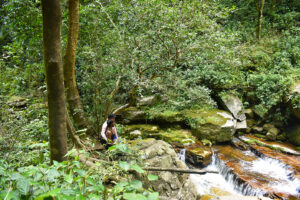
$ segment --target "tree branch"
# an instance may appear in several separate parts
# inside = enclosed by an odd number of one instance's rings
[[[109,113],[110,108],[112,101],[112,100],[114,96],[118,90],[120,82],[121,76],[119,76],[116,82],[114,89],[109,96],[109,98],[106,108],[104,116],[105,120],[106,119]]]
[[[198,174],[215,173],[220,173],[217,171],[209,170],[205,170],[189,169],[184,169],[172,168],[168,168],[152,167],[144,167],[143,169],[147,171],[166,171],[178,173],[183,173],[194,174]]]

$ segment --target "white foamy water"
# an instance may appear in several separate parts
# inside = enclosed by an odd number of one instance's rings
[[[226,181],[225,177],[220,174],[208,173],[203,175],[195,174],[191,174],[190,177],[192,181],[196,186],[198,194],[202,195],[207,194],[209,194],[212,187],[215,187],[221,190],[228,192],[232,194],[242,194],[234,189],[234,187],[230,182]],[[205,168],[203,169],[205,170],[218,170],[217,167],[212,164]]]
[[[251,172],[258,173],[268,177],[273,178],[276,180],[274,181],[270,182],[268,186],[274,189],[275,191],[283,193],[287,193],[292,195],[299,196],[300,194],[300,180],[294,177],[293,174],[291,167],[290,167],[279,161],[271,158],[265,157],[263,158],[258,158],[257,160],[250,162],[243,162],[242,164],[243,168],[250,171]]]
[[[262,196],[264,192],[252,189],[249,185],[243,184],[239,184],[238,180],[232,172],[226,167],[224,163],[218,159],[215,153],[212,157],[211,163],[206,167],[203,170],[219,171],[219,174],[211,173],[207,173],[202,175],[196,174],[191,174],[190,177],[193,183],[195,184],[198,194],[202,195],[211,193],[211,187],[217,188],[222,191],[229,192],[227,193],[234,194],[246,195],[257,196]],[[185,150],[181,150],[178,154],[179,159],[185,162]]]
[[[209,173],[201,175],[197,174],[191,174],[190,177],[192,181],[196,186],[198,194],[202,195],[211,193],[211,187],[218,188],[218,190],[225,191],[231,194],[238,195],[258,196],[262,196],[266,193],[263,191],[258,189],[254,189],[248,184],[241,183],[238,179],[224,163],[215,155],[213,155],[210,165],[203,169],[206,170],[219,171],[219,174]],[[240,165],[241,164],[245,171],[249,171],[249,173],[254,173],[261,174],[275,181],[270,181],[268,187],[273,188],[275,192],[286,193],[300,197],[300,180],[295,178],[292,171],[291,167],[277,160],[271,158],[265,157],[257,157],[257,160],[251,161],[252,162],[241,161]],[[185,150],[181,150],[178,155],[181,160],[185,162]],[[244,151],[243,154],[251,156],[255,156],[254,152],[248,151]]]
[[[276,179],[286,180],[291,173],[291,170],[283,163],[279,161],[270,158],[264,157],[266,158],[257,158],[256,160],[249,162],[243,162],[242,165],[245,169],[249,170],[249,171],[258,173],[271,177],[276,177]]]
[[[186,149],[182,148],[184,149],[181,149],[177,155],[179,159],[185,163],[185,157]]]

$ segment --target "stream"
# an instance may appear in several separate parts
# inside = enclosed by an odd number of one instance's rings
[[[270,149],[259,147],[253,144],[249,150],[241,150],[235,147],[229,145],[223,146],[218,145],[212,147],[213,154],[212,159],[209,165],[202,169],[209,170],[215,170],[219,171],[219,174],[208,173],[203,175],[193,174],[190,175],[191,180],[195,183],[197,190],[200,195],[225,196],[232,195],[255,196],[267,196],[271,198],[286,199],[300,199],[300,157],[296,155],[289,155]],[[185,149],[182,149],[178,154],[180,159],[185,162]],[[285,147],[287,152],[292,152],[296,150]],[[273,144],[278,145],[282,144]]]

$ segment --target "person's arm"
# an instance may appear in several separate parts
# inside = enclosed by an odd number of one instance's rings
[[[119,138],[118,136],[116,127],[114,126],[112,129],[115,136],[116,136],[116,140],[115,143],[118,142]]]
[[[107,127],[107,123],[105,122],[102,126],[102,128],[101,135],[103,139],[107,141],[107,138],[105,132]]]

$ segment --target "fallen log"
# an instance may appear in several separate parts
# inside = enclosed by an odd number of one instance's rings
[[[208,170],[189,169],[184,169],[172,168],[168,168],[152,167],[144,167],[143,169],[146,171],[166,171],[178,173],[183,173],[194,174],[198,174],[215,173],[219,173],[218,171]]]

